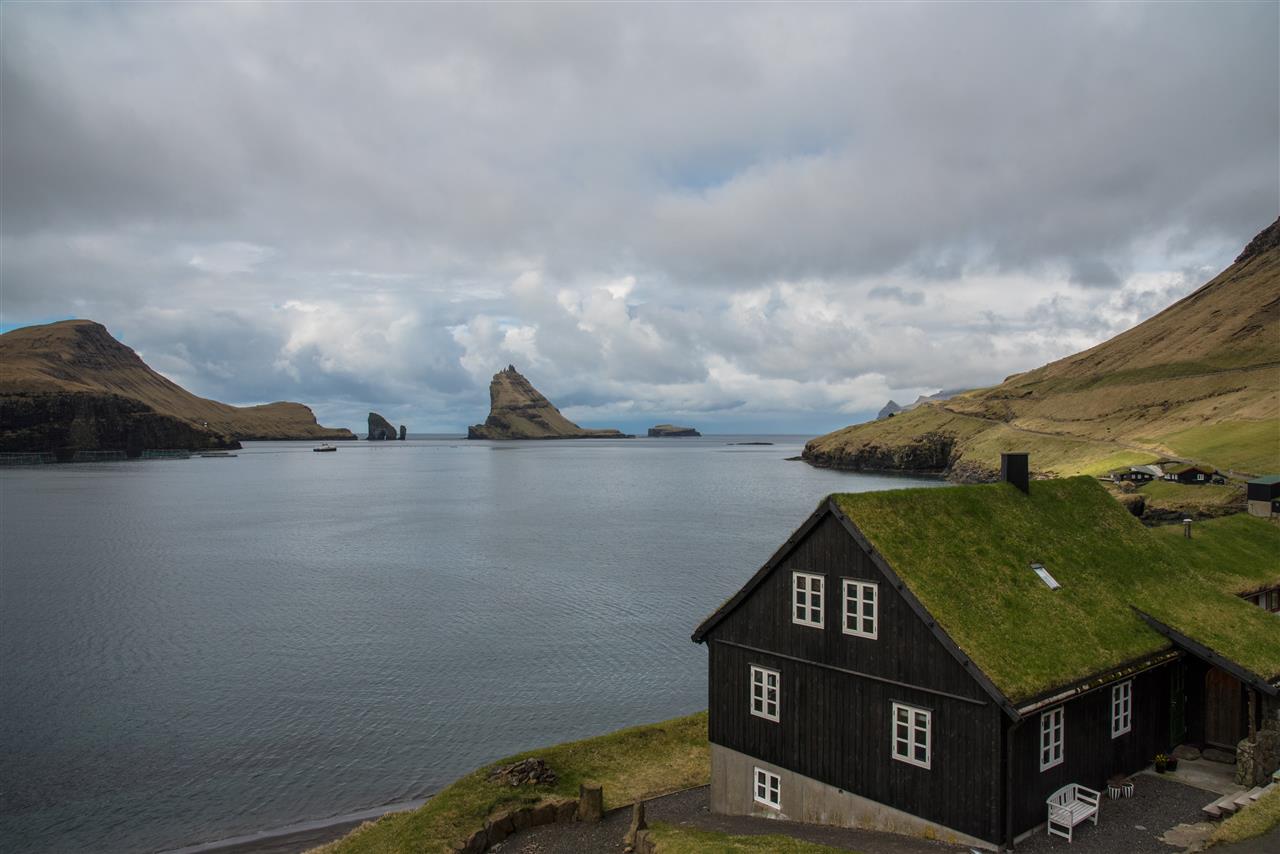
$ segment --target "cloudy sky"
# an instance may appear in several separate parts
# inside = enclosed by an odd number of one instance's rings
[[[488,377],[511,361],[578,423],[635,429],[670,420],[721,432],[821,432],[868,417],[891,396],[902,402],[944,387],[985,385],[1104,340],[1185,294],[1223,267],[1280,210],[1280,7],[1276,3],[800,5],[61,4],[8,2],[0,8],[0,323],[5,328],[69,317],[95,318],[166,375],[201,395],[239,404],[292,398],[312,405],[324,423],[362,429],[369,408],[415,431],[459,431],[486,415]]]

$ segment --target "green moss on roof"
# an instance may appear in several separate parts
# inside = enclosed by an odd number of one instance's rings
[[[1191,627],[1189,634],[1268,679],[1280,674],[1280,635],[1273,617],[1222,590],[1222,575],[1199,572],[1213,550],[1179,550],[1134,519],[1091,477],[1032,482],[1029,496],[1006,484],[836,495],[832,498],[890,564],[951,637],[1011,701],[1018,702],[1168,648],[1168,640],[1145,624],[1131,605],[1157,617],[1177,615],[1176,625]],[[1031,563],[1042,563],[1063,587],[1051,591],[1030,568]],[[1194,616],[1198,611],[1211,615],[1203,621]]]

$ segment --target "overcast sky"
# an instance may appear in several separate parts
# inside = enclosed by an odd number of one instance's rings
[[[667,420],[720,432],[825,432],[943,387],[985,385],[1104,340],[1180,297],[1224,267],[1280,210],[1280,21],[1277,3],[802,5],[57,4],[8,2],[0,7],[0,319],[5,328],[69,317],[97,319],[159,371],[198,394],[238,404],[290,399],[311,404],[323,423],[362,430],[370,408],[415,432],[459,431],[487,415],[489,376],[510,361],[579,424],[639,429]]]

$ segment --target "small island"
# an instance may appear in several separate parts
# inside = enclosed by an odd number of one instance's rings
[[[367,440],[374,441],[395,440],[404,438],[404,427],[400,427],[401,431],[398,436],[395,427],[382,416],[375,412],[369,412],[368,417],[368,425]]]
[[[702,435],[699,431],[692,427],[677,426],[670,424],[660,424],[648,429],[648,438],[700,437]]]
[[[490,385],[491,411],[483,424],[473,425],[468,429],[468,439],[507,440],[526,439],[631,438],[635,437],[614,429],[585,429],[565,418],[553,404],[539,392],[510,364],[506,369],[495,374]]]

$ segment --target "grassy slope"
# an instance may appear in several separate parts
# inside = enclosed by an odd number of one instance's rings
[[[1179,509],[1228,507],[1232,505],[1244,506],[1244,490],[1242,486],[1232,483],[1225,485],[1204,484],[1200,485],[1184,484],[1168,481],[1152,481],[1135,490],[1146,498],[1147,506],[1157,509]]]
[[[1141,324],[1089,350],[1008,379],[998,386],[973,391],[884,420],[850,427],[812,440],[806,447],[806,459],[833,465],[860,459],[859,451],[908,448],[932,433],[946,433],[956,439],[955,458],[962,468],[997,469],[1001,451],[1029,451],[1034,469],[1063,475],[1100,473],[1111,467],[1171,456],[1193,459],[1227,470],[1256,474],[1280,471],[1280,219],[1262,234],[1261,251],[1246,255],[1202,288]]]
[[[1215,528],[1190,550],[1152,533],[1118,505],[1096,480],[1085,477],[1033,483],[1029,497],[1004,483],[939,490],[903,490],[835,496],[839,505],[885,557],[961,648],[1016,702],[1047,689],[1167,648],[1165,639],[1146,625],[1129,607],[1133,603],[1267,677],[1280,672],[1280,636],[1270,615],[1222,591],[1224,569],[1210,574],[1203,566],[1229,565],[1241,574],[1262,557],[1280,552],[1280,528],[1249,518],[1228,528]],[[1033,562],[1043,563],[1063,587],[1053,592],[1028,567]],[[1220,552],[1210,547],[1216,533],[1241,542]],[[1262,564],[1273,569],[1274,558]]]
[[[1200,573],[1226,591],[1233,593],[1247,593],[1280,581],[1280,525],[1245,514],[1233,515],[1194,523],[1192,539],[1186,539],[1181,525],[1170,525],[1152,529],[1153,534],[1170,548],[1188,557],[1199,569]]]
[[[1264,835],[1273,829],[1280,826],[1280,787],[1272,790],[1252,804],[1224,821],[1214,830],[1209,840],[1209,846],[1225,843],[1234,843]]]
[[[837,852],[847,854],[847,849],[836,849],[779,835],[755,836],[735,836],[659,823],[654,825],[652,832],[662,854],[827,854]]]
[[[577,797],[579,785],[586,781],[603,785],[606,809],[621,806],[640,799],[709,782],[709,755],[706,712],[655,724],[636,727],[593,738],[522,753],[481,768],[447,787],[416,811],[391,815],[360,827],[341,840],[319,849],[327,854],[365,854],[369,852],[443,852],[481,826],[488,815],[501,808],[527,805],[552,796]],[[560,778],[554,786],[510,788],[488,782],[487,775],[492,768],[534,755],[545,760]]]

